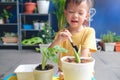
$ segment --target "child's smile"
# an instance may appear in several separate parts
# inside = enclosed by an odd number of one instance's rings
[[[71,20],[72,25],[73,24],[77,24],[78,22],[78,20]]]

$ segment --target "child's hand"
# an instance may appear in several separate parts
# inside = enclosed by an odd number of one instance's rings
[[[68,40],[68,38],[72,36],[70,32],[67,30],[65,30],[61,32],[58,34],[58,40],[62,41],[63,42],[67,40]]]
[[[64,76],[63,72],[59,72],[59,78],[60,80],[64,80]]]
[[[71,37],[72,36],[70,32],[67,30],[65,30],[63,31],[59,33],[58,33],[56,38],[49,47],[52,47],[59,44],[59,42],[63,42],[69,39],[69,37]]]

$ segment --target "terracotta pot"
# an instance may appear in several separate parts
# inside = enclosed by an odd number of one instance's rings
[[[116,42],[115,46],[115,50],[116,52],[120,52],[120,42]]]
[[[25,5],[25,13],[28,14],[32,14],[36,7],[36,3],[30,2],[26,2]]]

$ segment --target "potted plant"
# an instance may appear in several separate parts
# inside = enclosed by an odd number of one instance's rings
[[[10,32],[5,32],[4,35],[4,37],[2,37],[2,41],[5,43],[17,43],[18,42],[18,38],[16,33]]]
[[[102,40],[104,45],[103,47],[105,51],[114,51],[114,47],[115,43],[114,42],[114,38],[115,34],[113,32],[109,31],[105,34],[102,34],[101,37]]]
[[[66,23],[66,18],[65,20],[64,12],[65,0],[52,0],[53,4],[55,8],[55,10],[51,13],[55,14],[56,17],[58,22],[58,28],[59,30],[65,27]],[[61,7],[61,5],[62,5],[62,6]]]
[[[40,65],[39,63],[39,65],[35,67],[34,73],[35,77],[34,75],[35,79],[36,80],[52,80],[53,75],[54,71],[54,69],[53,71],[54,66],[50,64],[48,64],[48,61],[58,62],[58,57],[56,53],[56,52],[59,53],[67,52],[67,50],[59,46],[55,46],[52,48],[36,48],[37,51],[41,51],[40,52],[42,56],[42,60],[41,58],[42,61]]]
[[[38,13],[43,14],[48,14],[50,1],[48,0],[37,0]]]
[[[5,23],[9,23],[9,18],[12,17],[12,13],[9,12],[5,9],[3,9],[3,13],[2,11],[1,16],[5,19]]]
[[[35,30],[39,30],[40,29],[39,20],[35,20],[34,19],[33,24]]]
[[[42,25],[42,29],[40,33],[38,33],[38,36],[42,38],[43,40],[43,44],[40,44],[40,47],[48,47],[51,42],[52,42],[54,38],[56,33],[48,23],[47,21],[44,25],[43,27]],[[40,27],[41,27],[41,26],[40,25]]]
[[[91,74],[95,71],[94,70],[95,59],[91,57],[80,57],[80,51],[81,53],[80,48],[78,52],[73,48],[74,50],[74,56],[65,56],[61,58],[62,65],[62,69],[64,76],[64,80],[91,80],[93,74]]]
[[[115,36],[114,38],[115,46],[115,50],[116,52],[120,52],[120,36]]]
[[[29,0],[29,2],[25,2],[24,6],[25,4],[25,13],[28,14],[32,14],[33,12],[36,8],[36,3],[34,2],[31,1],[33,0]]]
[[[34,29],[37,30],[43,30],[44,28],[43,27],[45,26],[45,22],[39,22],[39,20],[34,20],[33,23]]]

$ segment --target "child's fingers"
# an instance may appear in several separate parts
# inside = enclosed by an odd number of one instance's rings
[[[66,31],[68,35],[71,36],[73,35],[66,29],[65,28],[65,33]]]
[[[61,37],[68,37],[68,34],[66,32],[62,32],[60,33]]]

